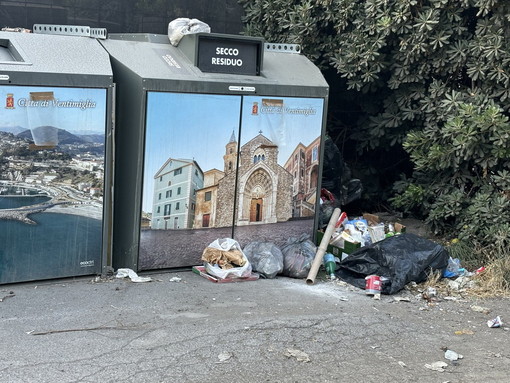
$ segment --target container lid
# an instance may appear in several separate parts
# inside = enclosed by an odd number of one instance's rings
[[[194,65],[193,56],[187,51],[171,45],[166,35],[143,34],[109,34],[108,39],[100,41],[114,60],[120,64],[119,69],[130,71],[143,80],[145,90],[166,91],[179,91],[208,92],[212,90],[217,91],[223,89],[225,93],[238,91],[243,92],[250,91],[252,87],[257,94],[262,85],[265,93],[280,93],[284,87],[292,87],[290,94],[297,96],[327,96],[328,86],[319,69],[303,55],[295,53],[287,53],[264,50],[260,75],[251,75],[204,72]],[[310,94],[310,87],[316,88],[316,94]],[[275,92],[278,87],[280,92]],[[221,83],[223,87],[217,87]]]
[[[50,35],[28,33],[0,32],[0,86],[8,79],[8,84],[12,85],[85,86],[83,87],[106,86],[112,83],[112,71],[108,54],[96,39],[87,37]]]

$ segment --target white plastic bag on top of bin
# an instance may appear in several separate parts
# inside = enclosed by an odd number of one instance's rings
[[[220,267],[216,264],[212,264],[204,261],[204,266],[207,272],[212,275],[222,279],[233,277],[249,277],[252,273],[252,267],[238,242],[236,240],[229,238],[222,238],[214,241],[207,247],[210,248],[227,252],[229,251],[236,250],[240,251],[244,264],[241,266],[228,269],[224,269]]]
[[[173,46],[177,46],[184,35],[190,34],[201,33],[210,33],[211,31],[209,25],[197,19],[182,18],[178,18],[170,22],[168,26],[168,37],[170,41]]]

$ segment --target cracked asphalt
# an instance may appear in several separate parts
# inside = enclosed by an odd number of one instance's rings
[[[438,301],[433,307],[412,292],[403,290],[398,296],[408,297],[411,302],[397,302],[392,295],[375,300],[357,288],[319,278],[313,287],[303,281],[281,277],[271,280],[216,284],[190,272],[148,274],[155,280],[148,283],[133,283],[126,279],[103,279],[95,282],[89,278],[81,278],[0,286],[0,298],[0,382],[319,382],[508,382],[510,367],[509,332],[504,321],[510,321],[509,300],[503,298],[481,301],[470,298]],[[446,360],[440,347],[447,347],[465,356],[456,363]],[[500,328],[489,328],[485,322],[499,314],[505,325]],[[441,360],[448,364],[444,372],[430,370],[424,366]],[[485,314],[469,309],[474,304],[489,308],[492,312]],[[169,280],[176,276],[182,278],[178,283]]]

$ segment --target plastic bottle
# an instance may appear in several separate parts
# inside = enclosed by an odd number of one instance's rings
[[[334,255],[330,253],[325,253],[323,259],[324,264],[325,266],[326,272],[330,278],[331,280],[336,279],[335,272],[336,267],[336,263],[334,257]]]
[[[372,240],[368,231],[368,230],[364,232],[363,231],[362,237],[364,241],[363,247],[364,246],[368,246],[372,244]]]

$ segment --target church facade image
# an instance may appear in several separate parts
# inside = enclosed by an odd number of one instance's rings
[[[152,92],[148,96],[147,124],[142,192],[142,218],[146,223],[140,230],[140,269],[169,268],[199,264],[202,250],[215,239],[229,237],[236,239],[243,246],[252,241],[270,241],[281,247],[290,238],[307,234],[313,237],[318,188],[323,103],[321,99],[305,98],[249,96],[237,97],[233,96]]]
[[[241,147],[237,175],[235,170],[237,163],[237,142],[234,133],[226,146],[225,163],[223,177],[219,178],[218,170],[214,169],[209,174],[217,176],[209,178],[212,182],[204,183],[205,188],[197,192],[197,205],[194,228],[231,226],[234,222],[237,226],[260,223],[272,223],[286,221],[292,217],[292,190],[293,176],[278,163],[278,147],[261,133],[260,133]],[[235,206],[228,202],[234,200],[237,180],[237,196]]]

